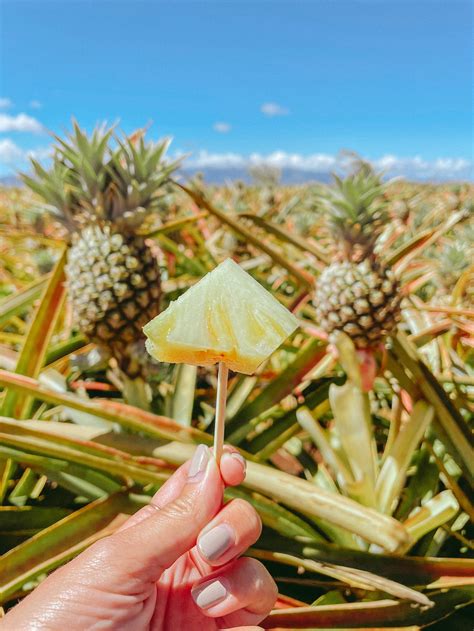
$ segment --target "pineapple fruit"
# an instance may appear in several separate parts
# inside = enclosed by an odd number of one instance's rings
[[[168,142],[146,143],[142,131],[129,138],[114,140],[113,129],[97,128],[89,136],[74,123],[74,131],[65,139],[57,138],[51,167],[47,171],[36,161],[32,161],[35,178],[23,174],[24,182],[46,202],[46,209],[52,212],[67,228],[71,237],[66,270],[69,298],[75,323],[79,330],[91,340],[107,350],[116,358],[121,368],[131,377],[137,376],[142,369],[137,359],[137,340],[143,339],[142,326],[158,312],[160,295],[160,272],[155,256],[138,230],[150,213],[159,209],[160,198],[170,174],[176,165],[163,161]]]
[[[470,234],[469,225],[463,230],[456,231],[455,240],[448,242],[441,248],[437,247],[432,249],[430,256],[435,260],[436,277],[435,281],[439,288],[438,300],[450,305],[454,300],[460,305],[470,308],[474,305],[474,270],[472,266],[473,237],[474,231]],[[460,281],[457,292],[454,290],[462,275],[466,277]]]
[[[318,321],[328,334],[339,329],[347,334],[359,349],[374,348],[396,325],[400,316],[401,295],[398,283],[393,272],[374,251],[377,240],[388,220],[384,195],[384,186],[380,178],[366,163],[362,163],[357,171],[343,180],[335,176],[335,187],[320,199],[329,217],[331,231],[338,250],[336,260],[324,269],[318,280],[314,300]]]
[[[246,374],[253,374],[260,364],[271,355],[298,326],[298,320],[253,278],[231,259],[227,259],[215,268],[143,328],[147,338],[146,347],[150,354],[160,361],[208,366],[222,361],[232,370]]]

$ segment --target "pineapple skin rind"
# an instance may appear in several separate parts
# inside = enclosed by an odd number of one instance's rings
[[[359,264],[348,261],[334,263],[327,267],[320,276],[314,300],[318,321],[329,335],[337,330],[345,332],[352,340],[357,348],[374,348],[389,334],[394,330],[400,318],[401,295],[399,285],[392,271],[379,262],[366,259]]]
[[[253,374],[260,364],[271,355],[298,326],[298,320],[253,278],[231,259],[227,259],[169,306],[167,310],[148,323],[143,329],[147,338],[147,349],[152,356],[161,361],[209,366],[222,361],[232,370],[246,374]]]
[[[75,236],[69,252],[66,270],[69,298],[73,306],[73,316],[75,324],[93,341],[102,345],[107,344],[123,351],[126,345],[132,343],[140,337],[143,324],[156,314],[160,293],[160,272],[155,258],[141,236],[131,236],[115,233],[107,226],[91,225]]]

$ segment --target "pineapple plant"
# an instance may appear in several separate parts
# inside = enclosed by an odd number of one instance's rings
[[[255,280],[231,259],[226,259],[143,328],[148,338],[146,344],[149,353],[160,361],[195,364],[207,366],[223,361],[232,370],[246,374],[253,374],[258,367],[298,327],[298,320]]]
[[[374,348],[396,325],[400,315],[401,294],[394,273],[381,259],[375,250],[376,243],[388,220],[387,204],[384,194],[385,187],[380,178],[366,163],[362,163],[356,171],[344,179],[335,176],[335,186],[319,199],[329,219],[330,228],[337,250],[336,259],[324,269],[318,280],[314,301],[319,322],[329,335],[338,329],[347,334],[359,349]]]
[[[437,301],[447,304],[456,304],[468,308],[474,304],[474,269],[471,263],[474,231],[474,224],[467,224],[463,230],[457,230],[450,239],[445,242],[441,247],[437,244],[431,248],[428,254],[428,260],[433,261],[435,270],[434,285],[430,287],[432,293],[437,296]]]
[[[165,186],[176,164],[165,161],[165,155],[168,144],[166,140],[157,143],[145,142],[143,131],[121,140],[115,137],[113,128],[97,127],[89,137],[75,122],[73,132],[64,139],[57,137],[51,166],[48,171],[36,161],[32,160],[34,176],[22,175],[23,181],[45,201],[47,210],[65,225],[71,238],[66,271],[68,293],[75,325],[89,339],[110,352],[117,360],[120,367],[132,378],[141,371],[137,344],[143,336],[141,327],[158,312],[160,296],[160,272],[155,254],[139,230],[152,211],[160,211],[161,198],[166,192]]]
[[[335,336],[340,360],[336,365],[333,350],[301,328],[256,376],[230,375],[226,430],[228,442],[250,455],[244,485],[226,491],[226,498],[247,498],[260,513],[265,526],[261,539],[248,553],[264,562],[277,581],[281,595],[278,607],[262,626],[295,629],[359,625],[365,628],[423,627],[441,619],[439,629],[469,629],[469,603],[472,599],[472,509],[468,496],[472,455],[465,433],[472,409],[473,349],[463,302],[443,313],[428,311],[421,330],[406,328],[415,338],[397,333],[386,358],[387,371],[376,380],[374,393],[360,393],[363,367],[345,336]],[[17,192],[28,212],[19,216],[20,199],[11,213],[6,191],[0,205],[4,210],[0,235],[0,294],[1,373],[0,508],[0,604],[7,612],[49,572],[96,539],[120,525],[124,515],[135,512],[192,452],[192,442],[211,443],[217,380],[213,370],[202,371],[196,382],[194,367],[179,365],[156,385],[161,389],[146,411],[136,402],[124,405],[112,388],[117,375],[106,389],[97,389],[96,370],[73,359],[76,337],[57,297],[62,280],[62,237],[57,224],[45,216],[47,243],[33,231],[35,199],[22,189]],[[282,286],[272,280],[277,265],[285,265],[283,255],[271,266],[246,252],[239,262],[285,302]],[[189,272],[184,263],[176,268],[174,296],[212,266],[204,250],[196,240],[192,261],[203,261],[203,272]],[[43,241],[57,264],[51,277],[43,277],[32,255]],[[443,188],[409,185],[432,208],[443,192]],[[185,302],[187,292],[180,301],[189,335],[196,320],[195,299]],[[115,424],[104,445],[104,425],[90,426],[83,411]],[[417,344],[435,340],[443,360],[441,366]],[[444,293],[433,275],[433,306],[444,305]],[[385,405],[372,413],[366,399],[383,393]],[[424,246],[417,252],[414,269],[432,259]],[[298,265],[303,259],[283,243],[280,252]],[[469,240],[464,232],[448,233],[449,243]],[[451,320],[451,330],[441,334],[431,326]],[[303,304],[300,311],[303,324],[315,311]],[[170,212],[166,197],[160,196],[157,212]],[[215,284],[219,288],[234,278],[231,270]],[[405,291],[420,304],[419,291],[405,285]],[[438,216],[448,225],[449,215],[441,203]],[[313,222],[310,237],[320,234],[321,221]],[[441,256],[445,240],[437,238],[433,246]],[[424,211],[419,204],[412,204],[413,220]],[[215,199],[232,195],[225,189],[215,190]],[[248,194],[252,206],[258,206],[256,190]],[[40,302],[38,282],[48,284]],[[232,293],[242,295],[239,280]],[[405,550],[406,533],[411,547]],[[243,310],[245,299],[236,303]]]

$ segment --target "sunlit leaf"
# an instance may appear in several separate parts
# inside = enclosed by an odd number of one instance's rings
[[[32,321],[16,366],[16,374],[37,378],[44,363],[47,348],[65,297],[65,281],[64,268],[66,260],[66,253],[65,251],[57,263],[45,289],[40,303]],[[2,404],[1,413],[6,416],[13,416],[17,418],[24,418],[28,415],[32,399],[27,396],[19,397],[17,391],[9,389]]]

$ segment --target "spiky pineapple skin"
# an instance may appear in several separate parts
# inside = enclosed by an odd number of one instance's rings
[[[160,273],[156,258],[141,236],[124,234],[114,231],[113,226],[109,224],[104,225],[94,224],[88,226],[74,235],[72,245],[69,250],[66,274],[69,295],[75,324],[91,340],[106,348],[112,349],[120,364],[129,363],[131,353],[126,351],[130,345],[143,338],[142,327],[159,312],[160,288]]]
[[[400,307],[401,297],[398,283],[392,271],[377,260],[366,258],[358,263],[349,261],[335,262],[325,268],[318,280],[314,301],[319,323],[329,335],[336,330],[344,331],[353,341],[357,348],[374,348],[388,334],[394,329],[400,317]]]

